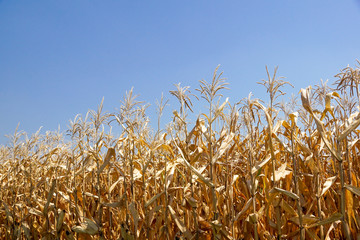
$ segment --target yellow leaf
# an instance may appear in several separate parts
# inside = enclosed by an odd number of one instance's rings
[[[345,191],[345,202],[347,214],[348,214],[349,224],[350,230],[351,228],[352,220],[353,218],[356,223],[355,213],[354,215],[353,200],[353,196],[351,192],[347,189]]]

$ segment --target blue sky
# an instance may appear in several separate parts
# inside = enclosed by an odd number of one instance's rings
[[[209,0],[189,1],[100,1],[64,0],[20,1],[0,0],[0,144],[7,143],[5,135],[13,132],[20,121],[20,130],[32,133],[42,126],[44,131],[57,129],[59,123],[63,131],[77,113],[84,114],[90,109],[95,109],[104,96],[104,110],[111,112],[120,107],[120,102],[125,92],[133,86],[140,99],[151,104],[148,113],[156,125],[155,100],[160,98],[162,91],[170,101],[163,123],[170,121],[172,109],[178,109],[178,103],[168,92],[175,89],[174,84],[181,82],[181,86],[190,86],[194,93],[199,81],[203,79],[210,80],[215,67],[220,63],[231,89],[223,93],[234,103],[253,92],[255,97],[268,100],[264,88],[255,83],[266,77],[265,64],[271,69],[279,65],[278,75],[283,76],[296,87],[289,92],[299,93],[300,88],[320,83],[320,79],[334,81],[334,75],[349,64],[353,67],[360,56],[360,0],[354,0],[314,0],[291,1],[287,0],[237,1],[213,1]],[[206,111],[205,102],[198,102],[196,115],[201,110]]]

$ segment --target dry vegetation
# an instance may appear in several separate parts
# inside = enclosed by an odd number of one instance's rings
[[[337,75],[338,79],[333,90],[325,83],[300,91],[301,101],[293,97],[286,104],[279,102],[283,87],[289,83],[268,73],[268,78],[260,83],[266,87],[269,97],[266,103],[249,97],[233,105],[222,98],[227,84],[216,69],[211,82],[201,81],[199,89],[191,94],[188,87],[176,86],[176,90],[170,92],[180,103],[179,111],[173,111],[173,120],[164,131],[160,129],[160,118],[167,103],[162,97],[158,105],[158,129],[154,134],[150,131],[145,113],[147,106],[138,100],[131,91],[126,94],[117,113],[103,113],[101,104],[96,111],[90,111],[86,117],[76,116],[67,132],[70,142],[59,132],[48,132],[44,135],[37,133],[29,137],[19,130],[9,137],[10,143],[0,148],[0,159],[2,166],[0,170],[0,235],[2,239],[281,239],[360,239],[359,177],[360,173],[359,156],[360,146],[358,125],[360,124],[359,97],[360,69],[347,67]],[[203,98],[208,106],[208,111],[200,115],[194,124],[189,123],[188,115],[192,110],[193,104]],[[111,131],[111,127],[122,133],[116,137]]]

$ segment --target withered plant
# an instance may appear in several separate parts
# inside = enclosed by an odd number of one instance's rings
[[[200,239],[360,239],[360,164],[359,160],[360,146],[359,66],[344,68],[336,77],[335,87],[331,88],[326,81],[306,89],[301,89],[298,97],[293,95],[287,103],[284,88],[289,83],[276,76],[277,67],[272,76],[266,67],[267,79],[261,82],[268,92],[269,100],[248,97],[235,104],[221,97],[227,85],[217,67],[210,82],[201,79],[197,92],[199,96],[192,94],[189,87],[181,87],[179,83],[170,94],[178,100],[180,108],[173,111],[172,120],[164,129],[160,121],[168,103],[163,95],[157,105],[158,116],[156,130],[152,130],[146,111],[149,105],[138,100],[132,89],[126,93],[118,110],[113,113],[103,112],[103,100],[95,111],[91,110],[84,116],[78,115],[70,122],[67,137],[59,130],[42,134],[40,130],[34,134],[28,135],[17,128],[13,135],[9,135],[9,144],[0,146],[0,239]],[[198,98],[205,100],[209,109],[190,121]]]

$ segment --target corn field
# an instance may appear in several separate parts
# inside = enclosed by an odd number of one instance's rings
[[[251,95],[234,104],[223,98],[228,85],[216,67],[213,77],[210,81],[200,80],[198,88],[191,92],[189,87],[178,86],[168,94],[179,102],[179,108],[173,111],[171,122],[162,130],[160,122],[162,115],[167,109],[167,101],[163,96],[157,104],[158,122],[157,129],[152,130],[146,112],[148,104],[138,101],[132,90],[126,93],[119,110],[113,113],[103,112],[103,102],[96,111],[90,110],[86,116],[77,115],[66,132],[56,131],[29,135],[17,129],[14,134],[9,136],[9,144],[0,147],[0,235],[2,239],[225,239],[360,239],[360,170],[359,153],[360,95],[359,91],[360,67],[342,69],[332,87],[325,82],[299,91],[299,98],[293,95],[285,102],[280,100],[288,97],[281,89],[292,85],[281,78],[266,69],[267,78],[259,83],[267,89],[268,99],[253,99]],[[191,124],[190,119],[195,103],[208,106]]]

